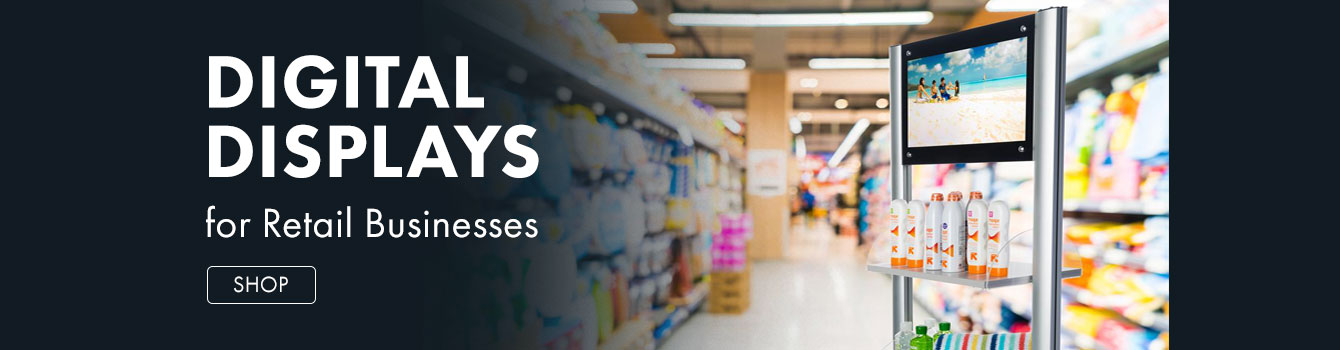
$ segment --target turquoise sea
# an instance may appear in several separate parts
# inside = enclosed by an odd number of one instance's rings
[[[962,89],[961,94],[981,93],[1025,88],[1027,83],[1026,75],[1018,75],[964,83],[965,82],[959,81]],[[908,85],[911,91],[908,94],[908,98],[915,98],[916,94],[915,86],[916,82],[914,78]],[[952,85],[952,82],[946,82]]]

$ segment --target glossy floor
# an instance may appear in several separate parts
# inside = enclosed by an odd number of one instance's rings
[[[856,249],[855,237],[835,237],[831,226],[821,222],[792,228],[787,259],[755,262],[752,279],[751,307],[741,315],[722,315],[709,313],[704,309],[693,316],[669,338],[661,349],[681,350],[696,349],[759,349],[776,350],[799,349],[887,349],[892,337],[892,304],[891,279],[885,275],[866,271],[864,251]],[[923,310],[914,307],[914,319],[925,320],[930,316]]]

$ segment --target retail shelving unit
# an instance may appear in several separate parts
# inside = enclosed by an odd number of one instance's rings
[[[1080,268],[1065,268],[1061,265],[1062,243],[1061,233],[1062,201],[1061,175],[1062,167],[1063,114],[1065,101],[1065,56],[1064,43],[1066,8],[1058,7],[1043,10],[1034,15],[1033,50],[1032,70],[1033,78],[1032,158],[1034,165],[1033,251],[1031,264],[1011,263],[1009,276],[1002,277],[923,271],[919,269],[893,267],[886,263],[870,264],[866,270],[893,275],[893,333],[897,335],[903,322],[912,322],[913,279],[917,278],[981,288],[992,288],[1025,284],[1033,284],[1032,340],[1034,349],[1059,349],[1060,335],[1061,279],[1080,276]],[[911,200],[910,164],[904,164],[903,125],[896,117],[891,123],[893,148],[890,185],[894,198]],[[891,86],[890,90],[891,114],[898,117],[906,107],[906,91],[899,67],[904,67],[902,45],[890,46]]]

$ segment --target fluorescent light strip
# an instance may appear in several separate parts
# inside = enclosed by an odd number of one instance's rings
[[[621,49],[643,54],[652,55],[667,55],[674,54],[676,50],[675,45],[668,43],[628,43],[624,44],[619,44]]]
[[[733,58],[649,58],[644,61],[647,67],[667,69],[705,69],[728,70],[740,70],[746,68],[746,63],[743,59]]]
[[[893,25],[920,25],[930,23],[934,16],[930,11],[904,11],[900,12],[868,12],[822,13],[764,14],[738,13],[671,13],[667,19],[673,24],[680,26],[750,27],[802,27],[825,26],[870,26]]]
[[[851,148],[863,133],[870,123],[868,119],[863,118],[858,121],[849,132],[828,162],[829,167],[835,167],[840,163]]]
[[[814,69],[888,69],[890,66],[888,59],[876,58],[812,58],[808,64],[809,68]]]
[[[1076,1],[1066,0],[991,0],[985,5],[985,9],[990,12],[1033,12],[1050,7],[1065,6],[1074,7]]]
[[[625,14],[632,14],[637,12],[638,8],[635,2],[631,0],[586,0],[585,5],[586,9],[593,12],[600,13]]]

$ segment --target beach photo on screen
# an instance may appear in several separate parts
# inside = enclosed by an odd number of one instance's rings
[[[908,90],[908,146],[915,147],[957,145],[1025,141],[1026,126],[1027,72],[1027,38],[1019,38],[927,57],[909,60],[907,64]]]

